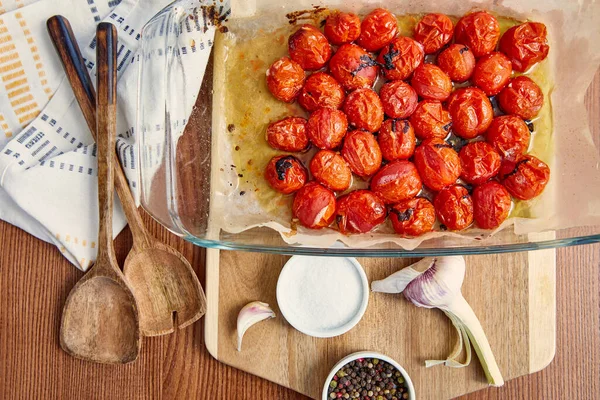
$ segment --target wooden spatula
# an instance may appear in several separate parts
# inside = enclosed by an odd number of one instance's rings
[[[174,332],[174,314],[177,313],[177,326],[182,328],[191,324],[203,316],[206,311],[206,298],[198,279],[187,260],[176,250],[159,242],[148,233],[140,217],[125,176],[115,155],[115,168],[116,188],[133,236],[133,246],[125,262],[124,272],[136,298],[140,312],[140,326],[142,334],[146,336],[155,336]],[[68,20],[61,16],[53,16],[47,22],[48,30],[61,60],[78,102],[91,131],[95,133],[96,117],[94,113],[95,108],[95,91]]]
[[[68,296],[62,315],[60,338],[61,347],[72,356],[91,361],[105,363],[126,363],[134,361],[138,356],[141,344],[138,311],[136,301],[118,266],[114,251],[112,226],[114,181],[113,172],[113,158],[116,135],[116,72],[117,60],[116,56],[117,34],[115,27],[109,23],[100,23],[97,28],[97,76],[98,96],[97,103],[98,185],[99,217],[98,252],[96,262],[89,272],[77,283]]]

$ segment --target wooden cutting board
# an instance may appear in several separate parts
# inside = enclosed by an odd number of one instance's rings
[[[424,368],[424,359],[445,359],[456,341],[455,330],[442,312],[415,307],[400,295],[371,293],[367,310],[363,318],[353,330],[339,337],[327,339],[312,338],[297,331],[285,321],[278,309],[275,292],[279,272],[289,257],[254,253],[208,250],[206,279],[207,311],[205,318],[205,341],[210,354],[222,362],[292,389],[318,400],[326,376],[337,361],[352,352],[370,350],[381,352],[397,360],[407,371],[413,380],[418,399],[438,399],[453,398],[488,386],[476,355],[468,368],[456,369],[440,366]],[[552,361],[555,350],[555,250],[541,250],[536,252],[466,257],[467,272],[462,291],[482,323],[505,380],[542,370]],[[244,337],[242,353],[236,351],[236,319],[239,311],[247,302],[259,300],[269,303],[277,314],[277,318],[262,322],[249,329]],[[370,282],[387,276],[416,260],[383,258],[379,259],[358,259],[365,269]]]

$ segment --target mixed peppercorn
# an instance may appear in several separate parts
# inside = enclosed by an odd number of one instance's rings
[[[308,118],[292,116],[270,123],[265,138],[273,148],[288,152],[304,152],[312,145],[318,149],[308,168],[294,155],[277,156],[266,167],[265,178],[274,189],[285,194],[295,193],[292,216],[305,227],[319,229],[330,226],[336,221],[339,231],[346,234],[371,232],[389,216],[396,233],[405,236],[418,236],[433,230],[437,219],[442,229],[461,231],[475,224],[481,229],[495,229],[509,216],[513,198],[529,201],[543,191],[549,179],[550,170],[544,162],[527,153],[531,142],[530,122],[541,110],[544,99],[540,87],[526,75],[515,76],[514,72],[524,72],[548,55],[547,33],[543,23],[526,22],[510,28],[502,36],[497,18],[483,10],[460,17],[455,26],[448,16],[435,13],[426,15],[418,22],[411,37],[401,36],[396,17],[388,10],[377,8],[361,20],[356,14],[335,12],[325,20],[323,32],[314,25],[301,25],[288,39],[289,56],[275,61],[267,71],[267,87],[276,98],[285,102],[297,101],[310,114]],[[353,176],[368,181],[369,189],[349,191]],[[375,83],[380,75],[384,81],[382,85]],[[305,71],[314,71],[307,79]]]
[[[328,398],[333,399],[387,400],[403,400],[409,398],[409,394],[405,379],[399,371],[392,365],[376,358],[360,358],[350,362],[344,366],[337,372],[329,383]]]

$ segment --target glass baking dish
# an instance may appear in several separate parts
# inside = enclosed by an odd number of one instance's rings
[[[435,255],[500,253],[533,250],[600,242],[600,225],[595,216],[589,218],[589,222],[559,229],[555,228],[539,233],[515,234],[512,229],[505,229],[490,236],[467,237],[447,236],[426,240],[413,250],[407,250],[395,244],[383,243],[367,246],[348,246],[338,242],[332,246],[290,244],[277,231],[264,226],[233,233],[219,227],[219,216],[214,213],[215,206],[228,208],[227,204],[216,204],[214,178],[223,168],[216,165],[213,142],[218,135],[228,135],[226,127],[215,123],[219,107],[214,106],[220,101],[216,94],[223,91],[214,85],[222,83],[215,78],[221,74],[219,59],[224,54],[215,50],[213,46],[219,35],[231,34],[232,25],[226,24],[231,16],[227,10],[228,2],[213,1],[214,6],[207,6],[208,1],[179,0],[173,3],[158,14],[146,25],[141,36],[140,75],[137,131],[138,135],[141,204],[153,217],[172,232],[202,247],[285,254],[390,257],[409,257]],[[591,133],[589,144],[594,147],[594,155],[598,155],[597,143],[600,138],[600,84],[589,85],[585,99],[588,115],[587,124]],[[283,15],[291,9],[299,9],[291,5],[283,5],[270,11]],[[248,3],[236,1],[240,9],[240,15],[247,11]],[[494,9],[492,5],[490,11],[502,14],[504,9]],[[233,172],[238,172],[236,166],[230,165]],[[230,185],[235,189],[238,185],[235,181]],[[600,172],[597,164],[593,174]],[[392,12],[396,11],[392,6],[386,5]],[[584,175],[591,171],[579,171]],[[252,102],[251,96],[245,101]]]

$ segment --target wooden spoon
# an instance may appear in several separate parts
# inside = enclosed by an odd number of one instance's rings
[[[145,336],[154,336],[172,333],[174,329],[174,314],[176,314],[178,328],[184,328],[201,318],[206,313],[206,298],[198,279],[187,260],[176,250],[159,242],[148,233],[142,221],[130,191],[128,183],[115,155],[115,167],[116,189],[120,199],[133,236],[133,247],[125,261],[124,272],[136,298],[139,307],[141,332]],[[95,91],[68,20],[61,16],[53,16],[47,22],[48,30],[61,60],[78,102],[91,131],[95,133]]]
[[[113,158],[116,135],[116,73],[117,59],[116,54],[117,36],[116,29],[111,23],[100,23],[97,28],[97,64],[98,108],[97,112],[98,176],[99,223],[98,244],[98,256],[95,264],[87,274],[77,283],[68,296],[62,315],[60,338],[61,347],[72,356],[87,360],[104,363],[126,363],[134,361],[138,356],[141,344],[138,311],[136,301],[118,266],[113,245],[113,226],[112,222],[114,182],[113,171]]]

